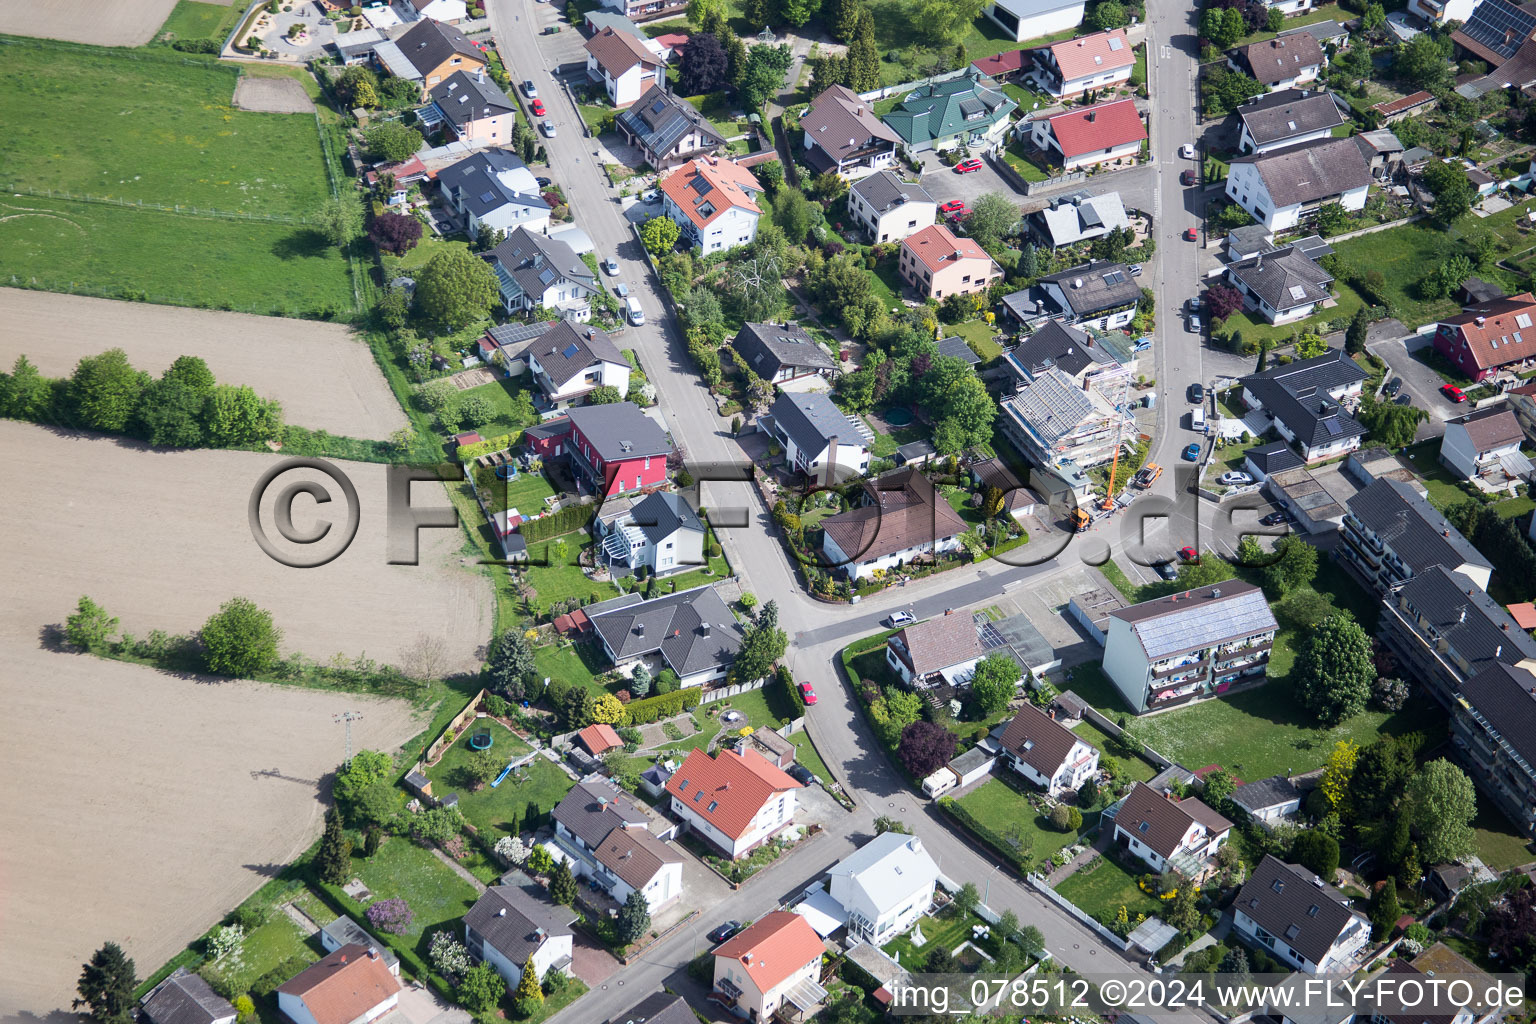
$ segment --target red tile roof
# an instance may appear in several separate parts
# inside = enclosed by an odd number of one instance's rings
[[[1419,91],[1392,101],[1384,101],[1375,105],[1371,108],[1384,116],[1390,116],[1413,108],[1419,105],[1433,100],[1433,95],[1427,91]]]
[[[1065,82],[1121,68],[1133,67],[1136,59],[1123,29],[1115,29],[1052,44],[1049,48]]]
[[[598,756],[609,750],[623,746],[623,742],[611,725],[599,723],[581,729],[577,734],[577,739],[593,756]]]
[[[755,201],[755,196],[763,191],[763,187],[749,170],[730,161],[711,156],[692,160],[665,177],[661,183],[661,190],[701,229],[732,206],[756,213],[761,212]]]
[[[1511,297],[1483,304],[1440,322],[1451,329],[1467,344],[1478,368],[1487,369],[1522,360],[1536,353],[1536,298],[1528,291]],[[1514,336],[1518,331],[1521,340],[1516,341]]]
[[[978,69],[981,73],[991,77],[1000,78],[1018,73],[1033,65],[1033,58],[1027,50],[1014,50],[971,61],[972,66]]]
[[[1536,629],[1536,604],[1528,602],[1508,605],[1507,610],[1520,628],[1528,630]]]
[[[381,956],[359,944],[349,944],[338,949],[279,987],[279,992],[299,996],[318,1024],[349,1024],[398,993],[401,987]]]
[[[724,749],[713,758],[695,748],[668,780],[665,790],[732,839],[740,838],[766,803],[779,793],[803,787],[752,749],[741,755]]]
[[[771,990],[825,953],[825,945],[804,917],[789,911],[773,911],[715,949],[714,956],[738,960],[761,994]]]
[[[654,68],[662,68],[663,62],[642,43],[628,32],[617,32],[611,27],[607,27],[586,42],[583,47],[596,59],[598,65],[616,79],[638,63]]]
[[[911,250],[916,258],[922,262],[930,271],[938,271],[958,259],[976,259],[990,261],[990,257],[973,239],[956,237],[946,226],[934,224],[915,233],[903,241],[903,246]]]
[[[654,41],[665,48],[679,50],[688,44],[690,37],[687,33],[667,33],[654,37]]]
[[[1109,149],[1146,139],[1148,134],[1132,99],[1126,99],[1114,102],[1097,104],[1056,115],[1048,119],[1051,131],[1055,136],[1065,159],[1071,159],[1091,152]]]

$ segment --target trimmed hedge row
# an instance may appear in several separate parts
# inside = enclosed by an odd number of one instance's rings
[[[687,687],[665,694],[631,702],[625,706],[627,724],[632,725],[646,724],[690,710],[699,704],[701,693],[701,687]]]
[[[1022,875],[1029,872],[1029,862],[1020,856],[1003,837],[981,822],[964,807],[949,796],[939,798],[938,804],[942,810],[988,845],[995,853]]]
[[[517,443],[521,436],[521,431],[482,440],[477,443],[459,446],[456,451],[456,458],[460,463],[468,462],[483,456],[493,454],[510,449]]]
[[[533,543],[572,532],[576,530],[588,527],[596,516],[598,504],[591,504],[568,506],[550,515],[523,523],[518,529],[526,542]]]

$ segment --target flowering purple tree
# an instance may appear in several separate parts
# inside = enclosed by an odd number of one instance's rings
[[[378,930],[397,935],[405,933],[414,918],[414,914],[403,899],[396,898],[378,901],[369,906],[366,913],[369,923]]]

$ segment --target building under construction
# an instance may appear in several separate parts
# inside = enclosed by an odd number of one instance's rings
[[[1030,461],[1063,482],[1061,490],[1071,490],[1081,502],[1090,497],[1087,469],[1114,461],[1118,452],[1135,443],[1140,434],[1130,407],[1131,375],[1124,366],[1109,362],[1086,374],[1081,383],[1054,367],[1020,383],[1015,392],[1000,403],[1002,431]]]

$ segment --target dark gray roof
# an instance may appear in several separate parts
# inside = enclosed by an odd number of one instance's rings
[[[906,202],[921,202],[934,203],[935,201],[919,184],[903,182],[894,174],[889,171],[882,171],[863,178],[853,184],[850,190],[865,200],[876,212],[881,214]]]
[[[732,345],[754,372],[768,381],[783,367],[801,367],[811,369],[834,369],[836,364],[799,324],[783,323],[746,323],[738,333]]]
[[[471,121],[501,115],[515,111],[515,105],[488,76],[457,71],[432,88],[429,93],[430,98],[454,126],[461,126]]]
[[[1300,467],[1305,464],[1302,459],[1285,441],[1276,441],[1247,450],[1246,456],[1264,476]]]
[[[1348,30],[1336,20],[1327,20],[1296,28],[1287,30],[1278,34],[1283,36],[1299,32],[1304,32],[1311,35],[1321,43],[1332,40],[1337,40],[1348,36]]]
[[[587,612],[594,628],[621,661],[658,651],[680,677],[731,664],[741,644],[740,630],[726,605],[712,586],[706,586],[596,612],[589,605]]]
[[[400,51],[422,76],[435,69],[455,53],[472,58],[484,65],[485,55],[456,27],[428,19],[423,19],[396,40],[395,44]]]
[[[1329,397],[1328,392],[1355,381],[1363,381],[1367,374],[1342,350],[1332,350],[1328,354],[1279,366],[1241,378],[1241,384],[1273,415],[1287,426],[1304,445],[1319,445],[1335,439],[1364,435],[1367,431],[1335,401]]]
[[[1180,592],[1111,611],[1110,616],[1130,623],[1132,634],[1142,647],[1149,661],[1156,661],[1187,652],[1277,629],[1277,623],[1261,589],[1255,585],[1241,580],[1229,580],[1216,585]]]
[[[1070,312],[1080,317],[1138,302],[1140,298],[1140,287],[1124,263],[1090,262],[1040,279],[1042,283],[1057,283],[1064,295]]]
[[[1237,112],[1248,131],[1259,145],[1266,145],[1320,130],[1333,128],[1343,123],[1343,117],[1329,94],[1308,90],[1285,89],[1259,98],[1238,108]]]
[[[1274,776],[1235,787],[1231,797],[1234,803],[1255,814],[1267,808],[1279,806],[1301,799],[1304,793],[1292,778],[1282,776]]]
[[[1496,664],[1463,681],[1460,694],[1510,746],[1530,765],[1536,765],[1536,694],[1531,693],[1536,681],[1530,672],[1502,663]]]
[[[529,886],[512,886],[500,885],[487,889],[464,917],[465,924],[511,962],[520,966],[541,947],[547,937],[573,935],[570,925],[576,914],[570,908],[554,905],[541,897]]]
[[[1251,257],[1228,264],[1227,273],[1275,310],[1282,313],[1296,307],[1324,302],[1330,295],[1327,285],[1334,278],[1293,245],[1261,252]]]
[[[1412,576],[1437,565],[1457,570],[1464,563],[1492,570],[1492,564],[1424,498],[1408,484],[1388,477],[1377,480],[1348,500],[1347,505],[1354,518],[1372,532],[1404,562]]]
[[[980,363],[981,359],[970,347],[964,338],[958,335],[952,335],[941,339],[936,343],[940,355],[960,359],[968,364],[973,366]]]
[[[492,251],[491,256],[501,269],[526,295],[542,296],[545,290],[563,277],[589,288],[595,288],[595,275],[568,245],[561,241],[518,227]]]
[[[1448,643],[1449,651],[1466,664],[1464,675],[1474,675],[1500,661],[1513,665],[1527,659],[1536,659],[1536,641],[1516,624],[1507,611],[1465,575],[1435,565],[1398,586],[1395,592],[1397,598],[1403,600]]]
[[[206,1024],[234,1017],[237,1012],[229,1002],[215,993],[204,979],[180,966],[143,999],[144,1012],[153,1024]]]
[[[920,439],[915,441],[899,446],[895,453],[897,466],[909,461],[919,460],[937,455],[937,448],[929,441]]]
[[[692,129],[700,133],[705,143],[695,152],[702,156],[726,142],[708,121],[684,99],[674,96],[659,86],[652,86],[640,99],[618,115],[618,124],[635,137],[649,154],[659,157],[669,154],[678,141]]]
[[[437,179],[442,189],[459,194],[465,207],[479,218],[508,204],[546,210],[551,209],[538,193],[519,193],[506,185],[498,175],[503,172],[525,168],[525,164],[515,156],[500,150],[485,150],[474,154],[438,172]]]
[[[1320,963],[1345,929],[1353,922],[1363,921],[1363,916],[1346,905],[1344,896],[1334,888],[1323,883],[1309,870],[1266,855],[1239,893],[1234,906],[1315,964]]]
[[[1369,164],[1351,138],[1323,138],[1265,154],[1256,154],[1233,159],[1232,164],[1250,163],[1255,166],[1274,205],[1280,207],[1320,200],[1368,185],[1372,180]]]
[[[571,409],[568,415],[575,426],[606,462],[651,455],[665,455],[673,448],[661,427],[641,412],[637,405],[627,402],[582,406]]]
[[[1236,51],[1248,65],[1254,78],[1267,86],[1294,78],[1304,69],[1322,64],[1325,58],[1319,40],[1305,32],[1284,35],[1238,47]]]
[[[628,366],[628,360],[602,329],[589,324],[580,324],[562,320],[544,332],[518,353],[520,357],[534,357],[557,387],[563,385],[598,362],[605,362]]]
[[[1051,319],[1032,334],[1021,338],[1018,344],[1008,354],[1007,361],[1031,378],[1049,367],[1054,366],[1074,378],[1096,363],[1111,361],[1111,355],[1084,332]]]
[[[697,515],[684,498],[676,493],[656,491],[635,504],[628,516],[652,544],[657,543],[682,529],[703,534],[706,530]]]
[[[833,436],[838,437],[840,444],[864,444],[862,436],[852,422],[831,401],[824,392],[803,393],[783,391],[769,410],[775,422],[794,442],[797,448],[811,456],[824,450]]]
[[[697,1020],[685,998],[666,992],[655,992],[625,1011],[610,1019],[609,1024],[692,1024],[697,1024]]]
[[[647,828],[650,818],[605,780],[591,778],[578,783],[570,790],[552,812],[553,819],[591,848],[596,848],[613,829],[635,826]]]

